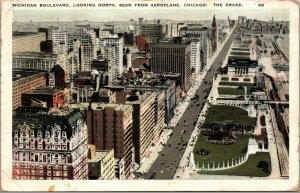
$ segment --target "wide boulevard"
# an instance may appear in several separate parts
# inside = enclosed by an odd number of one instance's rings
[[[194,128],[194,124],[198,119],[198,117],[203,107],[207,100],[207,96],[212,86],[212,81],[213,77],[217,74],[219,68],[222,64],[227,55],[233,40],[234,32],[232,32],[226,42],[219,54],[215,59],[210,69],[207,73],[202,83],[196,91],[195,97],[197,93],[199,97],[198,101],[199,105],[193,100],[189,101],[189,106],[183,114],[178,123],[173,129],[173,133],[160,153],[160,154],[153,164],[149,171],[143,175],[143,179],[173,179],[177,167],[184,152],[186,146],[191,135]]]

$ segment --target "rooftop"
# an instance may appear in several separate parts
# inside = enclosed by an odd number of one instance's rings
[[[25,57],[23,58],[28,58],[45,59],[55,59],[56,61],[57,57],[57,54],[50,53],[40,52],[17,52],[13,53],[13,58],[17,58],[16,57],[20,58]]]
[[[175,47],[180,48],[184,48],[188,46],[189,44],[190,46],[190,42],[183,42],[185,41],[178,43],[172,43],[168,42],[166,43],[162,42],[160,43],[156,43],[150,46],[153,47],[164,47],[177,48]]]
[[[103,160],[112,150],[104,150],[98,151],[98,149],[95,153],[95,155],[92,159],[88,159],[88,162],[99,162]]]
[[[44,70],[42,70],[28,69],[16,68],[13,68],[12,77],[13,77],[13,81],[15,81],[25,78],[39,74],[44,74],[48,71]]]
[[[56,88],[44,87],[40,87],[38,88],[37,88],[33,90],[25,92],[24,94],[39,95],[53,95],[58,93],[63,91],[61,90]]]
[[[153,96],[156,94],[153,92],[142,92],[141,94],[141,90],[140,92],[137,92],[128,96],[127,95],[127,100],[125,104],[140,104],[146,101],[147,98],[151,96]]]
[[[13,38],[19,38],[27,36],[37,35],[39,33],[35,32],[21,32],[17,31],[19,32],[15,31],[13,33]]]
[[[37,130],[48,130],[57,125],[61,127],[61,129],[66,131],[67,133],[67,137],[70,138],[72,134],[72,129],[73,131],[76,127],[78,119],[79,120],[84,120],[84,114],[79,111],[79,109],[65,110],[52,110],[54,109],[49,110],[49,108],[26,107],[19,107],[15,112],[13,116],[12,123],[12,128],[15,129],[24,125],[30,126],[30,129]]]
[[[97,110],[98,108],[98,110],[103,109],[107,107],[115,108],[115,110],[120,111],[126,111],[132,107],[130,105],[122,104],[105,103],[91,103],[91,107],[93,110]]]

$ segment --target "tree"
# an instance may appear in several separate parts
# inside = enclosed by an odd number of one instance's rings
[[[269,163],[266,161],[259,161],[258,165],[257,163],[257,168],[261,169],[263,172],[268,173],[269,171]]]
[[[260,38],[258,38],[257,40],[256,38],[256,43],[258,46],[262,46],[262,42]]]

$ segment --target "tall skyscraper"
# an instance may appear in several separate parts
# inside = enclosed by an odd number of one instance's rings
[[[201,48],[200,45],[200,41],[192,41],[191,44],[191,66],[195,71],[196,75],[197,74],[202,70],[201,65],[201,57],[200,52]]]
[[[116,54],[114,58],[115,60],[115,65],[117,65],[111,68],[115,69],[115,75],[117,76],[121,76],[124,70],[123,61],[123,54],[124,42],[124,38],[119,36],[116,34],[112,35],[111,35],[107,38],[103,38],[104,42],[103,43],[104,46],[115,46],[116,48]]]
[[[210,57],[209,50],[210,44],[209,33],[208,28],[198,24],[188,24],[186,28],[181,28],[180,32],[184,38],[185,37],[188,38],[192,41],[200,41],[200,48],[201,48],[200,52],[201,60],[201,64],[202,68],[208,64],[208,60]]]
[[[65,31],[60,30],[56,30],[52,32],[52,42],[53,52],[57,54],[59,51],[60,47],[64,47],[63,51],[64,50],[66,50],[67,40],[67,32]]]
[[[191,48],[190,44],[181,44],[159,43],[161,44],[156,44],[152,45],[150,50],[151,56],[150,64],[151,70],[151,71],[156,72],[169,72],[180,73],[181,75],[181,79],[183,87],[183,89],[186,93],[188,91],[191,85],[191,66],[190,62]]]
[[[95,33],[94,31],[77,31],[79,30],[76,31],[67,33],[67,49],[69,50],[73,50],[74,46],[74,42],[78,40],[80,41],[81,51],[81,65],[79,69],[79,71],[90,71],[91,69],[91,61],[94,59],[96,59],[96,43],[94,39]]]
[[[162,38],[163,34],[162,33],[162,25],[160,24],[142,24],[141,27],[141,34],[146,37],[152,42],[158,42],[159,39]]]

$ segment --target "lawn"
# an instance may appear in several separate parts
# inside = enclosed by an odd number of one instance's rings
[[[244,95],[245,91],[244,92],[244,88],[237,88],[223,87],[219,87],[218,90],[219,94],[222,95]]]
[[[253,118],[248,116],[248,112],[246,110],[236,107],[224,105],[212,105],[208,110],[204,124],[209,124],[213,122],[214,121],[224,121],[228,120],[236,122],[238,124],[246,126],[251,126],[256,125],[256,118]]]
[[[271,171],[271,164],[270,157],[269,153],[265,152],[259,152],[255,154],[249,156],[248,160],[243,164],[239,166],[230,169],[215,171],[201,171],[201,174],[220,175],[229,175],[242,176],[261,177],[265,177],[270,175]],[[266,161],[268,164],[268,170],[270,171],[266,172],[262,171],[263,170],[257,167],[257,166],[260,161]]]
[[[205,136],[204,136],[200,134],[193,151],[194,153],[195,162],[196,164],[200,163],[200,167],[204,161],[205,165],[208,162],[212,163],[213,160],[216,164],[219,161],[225,161],[230,160],[233,158],[238,158],[246,153],[248,141],[250,135],[239,135],[239,140],[237,143],[228,145],[220,144],[216,144],[206,143],[206,141]],[[209,151],[210,153],[207,155],[199,155],[196,151],[200,149],[204,149]]]
[[[247,94],[250,94],[251,92],[251,88],[255,86],[253,83],[239,82],[228,82],[222,81],[218,84],[220,85],[224,85],[235,86],[244,86],[242,87],[246,86],[247,88]]]

